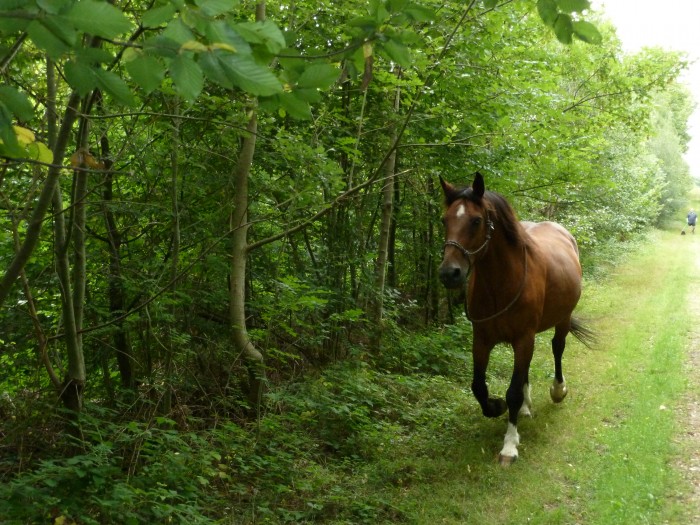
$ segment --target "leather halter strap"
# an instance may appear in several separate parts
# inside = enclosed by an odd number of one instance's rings
[[[443,251],[446,246],[452,246],[458,249],[462,254],[469,262],[471,271],[471,261],[469,258],[477,254],[483,250],[485,250],[492,237],[492,234],[494,230],[494,224],[490,219],[487,213],[487,228],[486,237],[484,241],[480,247],[472,251],[468,250],[461,245],[458,241],[452,240],[446,240],[443,246]]]

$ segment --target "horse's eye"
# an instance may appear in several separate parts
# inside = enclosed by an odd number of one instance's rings
[[[473,227],[477,227],[481,225],[482,221],[482,218],[480,217],[474,217],[471,222]]]

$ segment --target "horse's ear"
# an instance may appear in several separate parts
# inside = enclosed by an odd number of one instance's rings
[[[484,179],[480,172],[476,172],[474,180],[472,184],[472,188],[475,196],[480,199],[484,196],[485,190],[485,186]]]
[[[453,200],[453,196],[455,191],[455,187],[451,184],[443,179],[440,175],[439,178],[446,200],[448,203]]]
[[[439,174],[439,179],[442,187],[445,194],[447,194],[455,188],[450,184],[450,183],[446,181]]]

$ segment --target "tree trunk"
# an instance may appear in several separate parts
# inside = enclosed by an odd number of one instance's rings
[[[247,126],[247,132],[243,139],[241,149],[233,178],[234,195],[232,212],[230,216],[231,240],[230,303],[229,316],[235,350],[245,358],[250,378],[249,400],[253,407],[257,407],[261,398],[264,373],[262,353],[252,344],[247,331],[245,309],[245,288],[248,251],[247,234],[249,226],[247,214],[248,204],[248,181],[256,144],[257,122],[256,112],[252,109]]]
[[[64,337],[67,354],[68,367],[60,395],[65,407],[77,414],[82,409],[82,393],[85,385],[86,377],[84,358],[76,321],[70,273],[68,238],[61,189],[58,185],[54,192],[53,202],[54,214],[54,248],[56,264],[56,272],[59,280],[64,329]]]
[[[397,148],[393,148],[385,163],[385,177],[382,192],[383,198],[377,261],[376,260],[374,288],[370,305],[369,316],[375,328],[376,345],[380,344],[383,315],[384,294],[389,256],[389,243],[393,216],[394,188]],[[397,87],[394,102],[394,112],[398,111],[400,99],[400,88]],[[391,143],[393,146],[399,138],[395,126],[392,126]]]
[[[102,208],[105,224],[109,256],[108,297],[110,316],[114,319],[119,319],[126,310],[126,296],[121,269],[121,252],[122,238],[112,209],[114,177],[112,171],[112,161],[110,157],[110,148],[108,138],[103,135],[101,139],[101,154],[105,167],[105,175],[103,181],[103,199]],[[129,339],[122,320],[118,320],[115,325],[113,339],[121,385],[127,389],[133,389],[135,385],[132,363],[132,351]]]
[[[179,163],[180,121],[178,117],[180,109],[179,104],[176,100],[173,114],[177,116],[173,120],[172,129],[171,159],[171,202],[173,218],[172,223],[172,236],[171,269],[170,275],[171,279],[170,293],[174,296],[177,290],[177,281],[181,239],[180,232],[180,223],[178,193]],[[169,340],[165,358],[165,383],[166,389],[164,399],[164,413],[169,414],[172,407],[172,387],[173,364],[175,349],[174,337],[176,330],[176,325],[171,324]],[[177,301],[173,300],[172,323],[177,323]]]
[[[89,153],[88,148],[89,121],[81,116],[79,139],[77,148],[78,154],[74,157],[80,169],[74,170],[73,191],[71,206],[72,219],[69,226],[68,237],[72,237],[74,258],[73,263],[72,281],[73,289],[73,303],[77,342],[79,347],[82,348],[82,336],[80,332],[82,326],[86,288],[86,253],[85,240],[86,218],[86,206],[88,179],[88,173],[87,168],[94,168],[96,163]],[[87,100],[83,109],[83,114],[87,115],[90,111]]]
[[[396,234],[398,225],[397,216],[399,214],[400,204],[400,187],[398,178],[394,177],[394,189],[393,212],[391,216],[391,221],[389,237],[388,250],[387,286],[397,289],[398,283],[397,284],[396,255],[395,251],[396,245]]]
[[[248,232],[249,178],[256,146],[257,130],[257,111],[254,103],[249,110],[246,132],[243,138],[238,159],[232,179],[234,194],[230,218],[231,240],[231,260],[229,318],[234,348],[245,360],[249,375],[249,390],[248,397],[252,408],[258,410],[261,401],[264,378],[264,360],[262,354],[251,341],[247,331],[245,307],[246,275],[248,252]],[[259,2],[256,6],[256,21],[265,20],[265,2]]]

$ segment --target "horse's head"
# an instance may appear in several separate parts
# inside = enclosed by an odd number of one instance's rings
[[[476,173],[472,186],[465,188],[457,188],[440,178],[445,197],[446,210],[443,219],[446,232],[446,240],[444,246],[444,257],[439,269],[439,277],[445,287],[450,288],[457,288],[464,285],[471,264],[476,257],[485,250],[492,235],[493,227],[484,197],[485,192],[484,179],[480,173]]]

